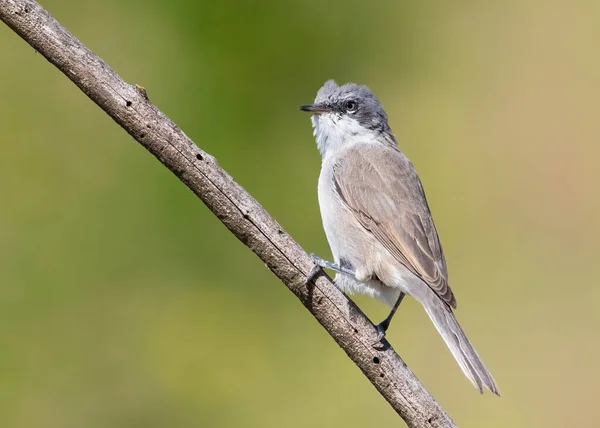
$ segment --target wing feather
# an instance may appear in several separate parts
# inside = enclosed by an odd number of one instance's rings
[[[334,178],[336,189],[341,198],[354,214],[361,225],[374,236],[390,253],[393,257],[426,283],[447,304],[456,308],[456,301],[447,281],[447,270],[443,252],[420,180],[413,166],[403,153],[394,148],[367,144],[361,144],[349,149],[334,166]]]

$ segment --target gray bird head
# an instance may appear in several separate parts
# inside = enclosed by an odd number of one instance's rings
[[[396,142],[387,121],[387,116],[382,106],[368,87],[350,83],[339,86],[333,80],[329,80],[319,89],[314,104],[300,106],[300,110],[312,113],[312,121],[318,146],[323,158],[347,145],[359,142],[369,142],[385,144],[395,147]]]

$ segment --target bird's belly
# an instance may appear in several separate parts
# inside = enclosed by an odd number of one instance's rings
[[[401,290],[391,284],[387,285],[378,278],[377,271],[384,261],[381,257],[386,258],[390,255],[371,234],[361,226],[351,211],[343,202],[337,193],[333,182],[326,182],[330,178],[325,170],[319,179],[319,202],[323,225],[335,263],[350,268],[357,273],[358,278],[340,273],[336,274],[335,281],[340,288],[347,292],[365,294],[381,300],[390,305],[394,304]]]
[[[335,191],[334,183],[326,183],[327,177],[322,175],[319,185],[319,202],[323,226],[335,262],[354,268],[355,263],[360,263],[360,249],[354,239],[358,231],[354,230],[352,226],[353,214],[343,203],[340,197]]]

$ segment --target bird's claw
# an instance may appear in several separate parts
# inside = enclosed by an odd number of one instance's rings
[[[315,264],[311,269],[307,275],[305,280],[304,285],[308,285],[317,275],[321,270],[322,268],[317,264]],[[315,255],[311,254],[311,257]]]
[[[317,265],[320,267],[325,267],[326,262],[314,253],[310,253],[310,255],[309,255],[311,258],[315,263]]]
[[[318,274],[323,269],[324,265],[324,260],[312,253],[310,253],[310,256],[314,263],[315,263],[307,275],[303,285],[306,285],[310,283]]]
[[[376,326],[376,329],[378,334],[376,340],[372,343],[372,347],[381,343],[385,337],[386,333],[386,329],[383,322]]]

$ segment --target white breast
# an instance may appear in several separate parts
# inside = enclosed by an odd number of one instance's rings
[[[339,197],[335,191],[333,176],[333,167],[335,159],[332,155],[323,160],[323,162],[318,184],[318,198],[324,230],[336,263],[339,263],[340,255],[341,228],[336,226],[336,217],[339,217],[340,212],[346,210],[343,206]]]
[[[365,269],[365,251],[372,252],[370,239],[354,217],[353,213],[347,208],[335,190],[333,178],[333,167],[339,157],[344,155],[344,148],[334,152],[330,152],[324,157],[318,185],[318,196],[324,230],[335,262],[339,264],[342,259],[351,263],[354,269]],[[385,285],[379,281],[370,280],[362,282],[345,274],[337,273],[335,279],[336,285],[347,292],[364,294],[381,300],[391,306],[398,298],[399,290]]]

